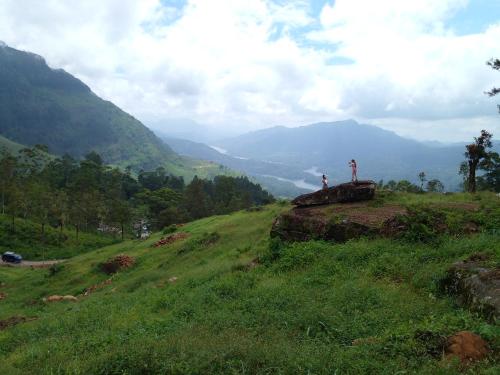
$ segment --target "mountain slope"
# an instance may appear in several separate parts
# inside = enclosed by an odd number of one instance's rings
[[[459,374],[459,363],[443,362],[438,340],[461,330],[472,330],[488,340],[493,353],[500,349],[498,328],[476,314],[456,306],[455,300],[438,293],[438,283],[451,263],[477,252],[488,252],[494,261],[500,260],[497,235],[485,232],[469,237],[448,237],[437,243],[425,244],[391,240],[386,238],[353,240],[343,244],[312,242],[289,245],[269,244],[269,231],[276,216],[290,207],[275,204],[256,211],[212,217],[190,223],[179,229],[189,237],[161,247],[151,247],[162,235],[157,233],[147,241],[128,241],[80,255],[53,269],[0,268],[0,292],[6,296],[1,302],[0,322],[15,317],[27,317],[29,321],[0,330],[0,372],[7,374],[42,374],[63,373],[86,374],[260,374],[264,373],[287,374],[366,374],[405,372],[415,374]],[[449,196],[429,195],[401,196],[401,200],[474,202],[485,207],[498,204],[496,196],[479,194],[480,202],[465,194]],[[135,265],[110,277],[102,272],[98,265],[121,253],[136,258]],[[500,363],[496,356],[476,364],[469,369],[478,375],[498,373]],[[43,303],[41,298],[53,295],[78,294],[78,302]]]
[[[244,159],[224,154],[205,144],[183,139],[165,137],[160,135],[160,137],[178,154],[187,156],[192,158],[210,161],[226,166],[234,170],[243,172],[252,177],[268,191],[274,195],[280,197],[291,197],[299,195],[309,191],[305,189],[297,187],[291,182],[277,179],[268,175],[274,175],[281,178],[288,178],[292,180],[298,180],[305,179],[307,176],[304,172],[298,171],[292,167],[280,164],[251,159]]]
[[[24,146],[18,143],[12,141],[0,135],[0,152],[5,151],[7,151],[11,153],[16,153],[20,150],[26,146]]]
[[[416,181],[419,172],[424,171],[429,178],[440,178],[449,190],[455,190],[460,182],[458,174],[459,163],[463,160],[464,148],[459,146],[441,147],[432,147],[413,140],[402,138],[394,133],[374,126],[359,124],[352,120],[337,122],[315,124],[296,128],[276,127],[250,133],[237,137],[220,141],[215,144],[225,149],[229,154],[286,164],[302,171],[315,167],[337,181],[351,178],[347,163],[351,159],[357,159],[360,177],[378,180],[401,179]],[[308,178],[315,181],[317,177]]]
[[[61,69],[55,70],[50,68],[40,56],[4,46],[0,48],[0,134],[13,141],[30,146],[36,144],[47,144],[50,152],[59,155],[67,153],[78,158],[93,150],[100,153],[105,162],[124,166],[130,165],[136,169],[142,168],[149,169],[156,168],[175,156],[174,152],[160,141],[148,128],[113,104],[98,97],[82,82]]]

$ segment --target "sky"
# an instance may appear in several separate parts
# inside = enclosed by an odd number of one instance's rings
[[[12,47],[33,52],[43,56],[51,67],[64,69],[84,81],[98,95],[113,102],[145,123],[160,127],[174,119],[188,119],[232,132],[282,125],[297,126],[323,121],[334,121],[352,118],[364,123],[377,125],[411,138],[447,142],[467,141],[484,128],[500,137],[500,117],[496,105],[500,98],[490,98],[483,93],[500,84],[500,72],[489,69],[485,62],[492,58],[500,58],[500,0],[203,0],[0,0],[0,39]]]

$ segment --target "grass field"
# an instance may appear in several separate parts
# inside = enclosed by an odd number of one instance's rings
[[[276,203],[259,210],[203,219],[178,229],[189,234],[188,238],[157,249],[150,246],[162,236],[158,233],[145,242],[128,241],[81,254],[53,270],[0,268],[0,292],[7,295],[0,303],[0,320],[15,316],[38,318],[0,331],[0,374],[341,374],[455,374],[460,370],[457,363],[444,361],[433,353],[432,343],[419,338],[419,332],[447,335],[463,330],[472,330],[487,339],[494,352],[500,350],[500,327],[456,305],[455,299],[439,294],[439,282],[449,265],[476,252],[491,253],[494,262],[500,262],[499,233],[490,230],[471,236],[446,236],[431,244],[415,243],[385,239],[356,239],[343,244],[311,242],[286,245],[269,241],[269,232],[273,219],[290,206]],[[134,267],[117,273],[108,284],[76,302],[42,303],[41,298],[54,294],[81,294],[86,288],[110,278],[99,270],[100,262],[121,253],[133,256],[138,260]],[[500,199],[493,195],[403,195],[395,194],[373,203],[396,202],[410,204],[449,202],[477,202],[482,207],[498,207]],[[500,360],[493,356],[466,369],[464,373],[495,374],[500,373]]]

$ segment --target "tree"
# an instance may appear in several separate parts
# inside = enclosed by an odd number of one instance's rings
[[[423,191],[423,187],[425,180],[426,182],[426,178],[425,171],[424,173],[423,171],[419,173],[418,177],[419,179],[421,184],[420,185],[420,190]]]
[[[474,193],[476,192],[477,183],[476,178],[476,172],[481,162],[485,163],[488,159],[492,156],[488,149],[492,147],[492,134],[482,129],[480,137],[474,137],[474,142],[465,146],[467,151],[464,154],[467,160],[461,163],[460,170],[460,174],[464,174],[464,186],[469,192]]]
[[[444,191],[444,186],[440,180],[436,179],[432,179],[427,182],[427,184],[426,188],[428,192],[438,192],[440,193]]]
[[[500,60],[498,59],[491,59],[491,60],[486,63],[494,70],[500,71]],[[500,88],[493,87],[489,92],[485,93],[491,97],[495,96],[500,93]],[[500,105],[496,106],[498,107],[500,113]]]
[[[8,152],[4,151],[1,155],[0,164],[0,179],[1,199],[2,209],[1,213],[5,215],[6,203],[6,198],[8,191],[12,188],[14,176],[16,168],[17,163],[17,159]]]

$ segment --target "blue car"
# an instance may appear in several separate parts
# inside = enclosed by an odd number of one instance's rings
[[[13,252],[9,251],[3,253],[1,258],[3,262],[14,263],[21,263],[22,261],[22,256]]]

